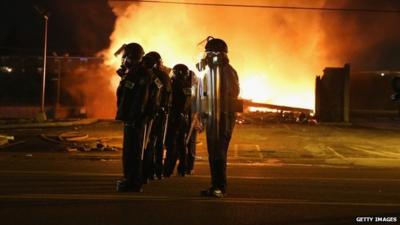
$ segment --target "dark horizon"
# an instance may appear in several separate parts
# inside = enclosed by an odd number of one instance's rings
[[[36,0],[18,1],[6,0],[0,3],[2,10],[0,17],[1,25],[3,31],[0,35],[0,55],[43,55],[43,47],[44,20],[34,7],[37,6],[49,11],[50,15],[48,27],[48,55],[53,55],[54,53],[58,55],[85,56],[93,56],[99,51],[108,47],[110,34],[113,30],[115,19],[114,15],[106,0],[86,1],[77,1],[59,0],[55,1],[47,0]]]
[[[23,1],[3,0],[0,5],[3,10],[0,16],[1,25],[3,32],[0,33],[0,55],[41,56],[43,52],[43,42],[44,20],[33,7],[36,5],[47,10],[51,13],[49,21],[48,34],[48,55],[95,56],[99,51],[108,48],[110,35],[113,31],[116,18],[107,0],[85,0],[81,1],[73,0],[59,0],[55,1],[47,0],[31,0]],[[323,13],[321,24],[325,36],[324,40],[330,48],[329,55],[333,58],[341,59],[344,63],[348,62],[355,68],[366,70],[371,70],[387,69],[396,70],[400,69],[399,63],[400,53],[400,32],[396,28],[400,14],[392,13],[362,13],[337,12],[333,13]],[[400,2],[392,0],[379,1],[365,0],[326,1],[324,7],[358,8],[375,9],[400,9]],[[351,50],[353,46],[363,44],[368,47],[362,47],[355,51]]]

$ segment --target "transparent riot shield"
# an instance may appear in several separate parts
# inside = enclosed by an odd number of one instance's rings
[[[199,111],[204,119],[204,124],[206,125],[207,137],[207,144],[209,153],[213,152],[218,146],[219,133],[220,131],[219,124],[221,112],[220,95],[220,67],[221,53],[217,52],[206,52],[206,53],[202,60],[197,65],[197,69],[204,74],[198,85],[199,95],[198,101],[199,101],[196,111]]]

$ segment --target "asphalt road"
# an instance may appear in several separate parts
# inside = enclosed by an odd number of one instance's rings
[[[12,130],[7,133],[26,142],[0,150],[0,224],[97,224],[101,225],[118,224],[290,224],[357,224],[356,220],[360,217],[376,217],[395,220],[398,222],[372,223],[367,224],[400,224],[400,171],[397,166],[399,150],[396,146],[399,135],[394,131],[343,127],[314,127],[297,125],[279,124],[264,126],[240,126],[236,128],[230,151],[230,163],[228,167],[228,196],[222,199],[204,198],[199,196],[199,192],[209,186],[209,173],[203,144],[204,137],[199,138],[199,157],[195,169],[195,175],[182,178],[177,176],[147,184],[143,193],[115,193],[115,182],[121,175],[120,152],[69,152],[63,143],[47,142],[37,136],[43,132],[50,136],[72,130],[87,133],[96,140],[101,139],[111,145],[119,145],[120,139],[119,124],[105,122],[85,127],[56,129]],[[374,146],[381,146],[378,150],[371,151]],[[350,151],[354,146],[358,146],[359,150]]]

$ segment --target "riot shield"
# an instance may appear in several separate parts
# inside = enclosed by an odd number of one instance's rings
[[[200,80],[199,85],[199,99],[200,103],[197,109],[205,120],[206,129],[207,133],[207,141],[208,149],[210,153],[214,151],[214,149],[218,148],[218,142],[220,129],[219,124],[221,112],[220,95],[220,69],[221,53],[217,52],[207,52],[201,62],[197,64],[197,69],[203,73],[204,77]]]

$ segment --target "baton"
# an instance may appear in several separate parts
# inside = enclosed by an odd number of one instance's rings
[[[189,132],[185,141],[185,143],[187,146],[190,140],[191,136],[192,135],[195,124],[195,119],[196,119],[194,115],[193,118],[191,122],[191,126],[190,127]]]
[[[151,132],[153,123],[154,120],[152,118],[149,123],[147,131],[146,138],[145,148],[147,148],[148,142],[149,144],[150,136]]]
[[[162,142],[164,146],[166,139],[167,129],[168,127],[169,113],[167,113],[166,116],[164,129],[163,138],[163,142]]]
[[[143,139],[142,148],[141,155],[141,159],[142,161],[144,157],[144,153],[146,141],[147,128],[147,124],[144,125]]]

